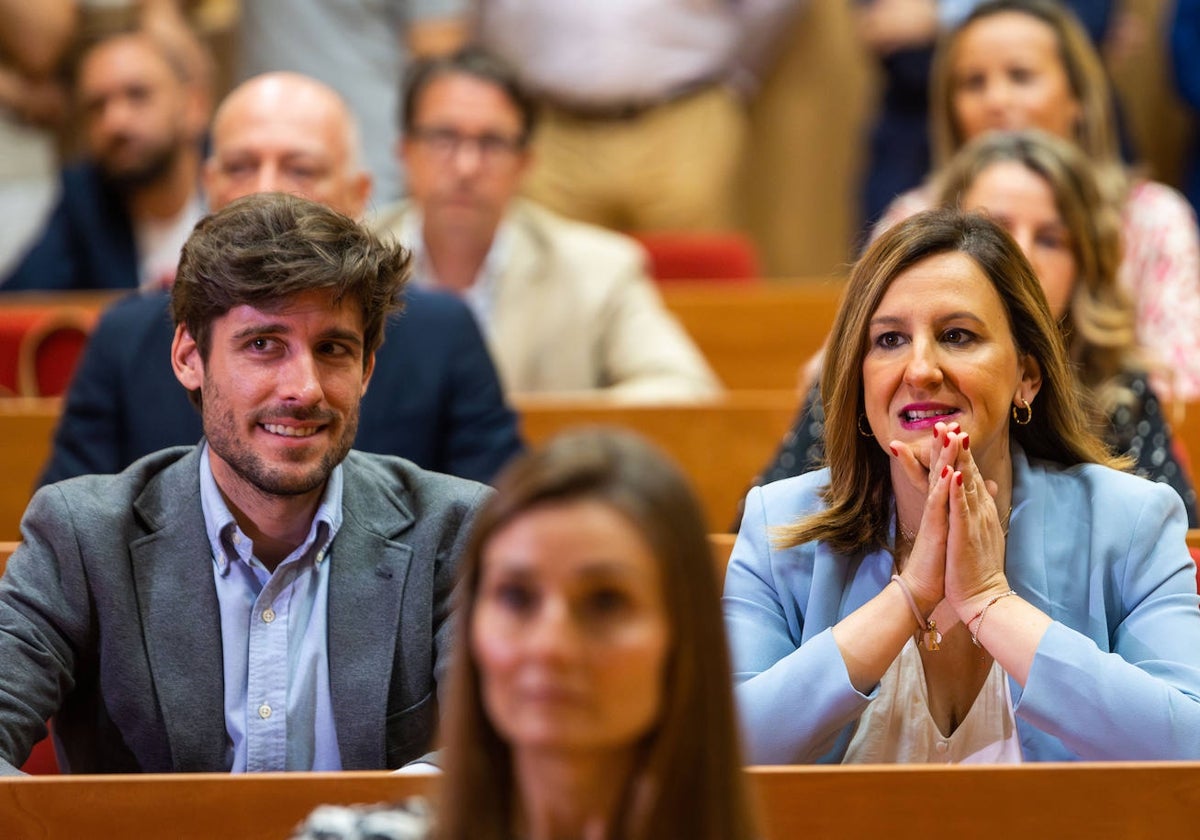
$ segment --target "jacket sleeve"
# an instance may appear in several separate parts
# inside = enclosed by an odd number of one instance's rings
[[[1132,508],[1132,527],[1113,530],[1110,543],[1091,550],[1117,553],[1119,559],[1107,566],[1110,580],[1093,582],[1111,587],[1114,617],[1109,619],[1107,651],[1087,636],[1056,620],[1040,642],[1025,686],[1015,704],[1015,714],[1059,740],[1083,760],[1194,760],[1200,751],[1200,600],[1196,595],[1195,570],[1185,546],[1185,514],[1177,494],[1167,486],[1145,482],[1146,494],[1139,502],[1124,495],[1112,504]],[[1098,508],[1097,517],[1123,519],[1118,512]],[[1104,619],[1086,615],[1088,622]]]
[[[696,398],[714,395],[721,390],[720,383],[692,339],[664,304],[657,290],[637,259],[630,259],[620,272],[604,304],[605,312],[599,316],[604,324],[602,353],[605,384],[613,395],[642,399]]]
[[[0,774],[13,774],[25,762],[34,744],[46,735],[45,722],[53,716],[75,683],[74,664],[80,651],[86,649],[92,617],[87,584],[67,502],[58,488],[46,488],[34,495],[21,523],[22,543],[10,558],[0,582],[0,671],[5,675],[0,681]]]
[[[844,729],[861,715],[871,697],[861,694],[851,685],[844,661],[828,628],[804,638],[803,594],[788,590],[777,573],[778,551],[771,544],[763,488],[753,488],[747,497],[743,521],[732,552],[724,588],[723,609],[733,665],[736,701],[748,760],[754,764],[781,764],[839,761],[848,733]],[[788,563],[794,559],[789,548]]]
[[[0,291],[16,291],[39,290],[45,291],[66,290],[83,287],[77,276],[80,270],[77,258],[77,249],[71,233],[72,226],[66,201],[61,193],[59,199],[46,223],[41,235],[26,254],[0,286]]]

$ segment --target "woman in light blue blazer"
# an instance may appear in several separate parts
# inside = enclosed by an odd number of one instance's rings
[[[982,216],[941,209],[916,216],[883,235],[856,265],[833,331],[822,383],[829,468],[751,490],[726,579],[724,605],[748,757],[752,763],[955,762],[1195,758],[1200,757],[1200,600],[1184,538],[1186,519],[1180,498],[1171,488],[1128,475],[1092,431],[1072,381],[1063,342],[1038,281],[1012,238]]]

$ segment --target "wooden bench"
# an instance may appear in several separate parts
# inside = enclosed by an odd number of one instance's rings
[[[733,393],[699,404],[657,405],[630,405],[598,398],[530,398],[517,401],[523,433],[530,444],[540,443],[558,431],[583,425],[621,426],[639,432],[657,443],[680,463],[700,494],[712,531],[728,527],[750,480],[769,458],[791,422],[796,406],[796,397],[789,391]],[[0,539],[19,539],[18,525],[33,487],[49,455],[53,432],[62,403],[56,399],[0,399],[0,494]]]
[[[937,767],[933,766],[786,767],[750,768],[746,771],[751,796],[758,802],[764,840],[790,840],[801,837],[877,840],[927,840],[933,834],[982,840],[1010,840],[1014,837],[1193,837],[1200,806],[1200,762]],[[317,805],[385,802],[436,793],[437,776],[348,772],[313,774],[75,776],[0,779],[0,822],[6,838],[69,837],[78,840],[114,837],[169,836],[178,840],[223,837],[282,839]]]
[[[633,405],[596,398],[523,397],[513,402],[520,415],[523,436],[530,445],[538,445],[560,431],[587,426],[604,426],[631,429],[657,444],[684,469],[703,504],[711,531],[728,529],[751,480],[771,457],[794,417],[798,401],[791,391],[732,392],[709,401],[674,405]]]
[[[795,389],[800,368],[823,346],[839,306],[844,282],[837,278],[770,281],[756,284],[673,284],[661,288],[663,299],[698,345],[725,386],[730,389]]]
[[[0,484],[0,540],[14,540],[19,538],[19,521],[30,498],[38,477],[49,456],[53,434],[61,408],[61,400],[54,398],[0,398],[0,476],[4,477]]]

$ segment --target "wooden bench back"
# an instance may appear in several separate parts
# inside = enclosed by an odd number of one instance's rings
[[[750,768],[746,771],[751,796],[758,803],[764,840],[837,837],[846,840],[928,840],[932,825],[944,836],[991,840],[1010,840],[1014,837],[1193,837],[1200,805],[1200,762],[935,767],[926,765]],[[220,837],[269,840],[284,838],[317,805],[385,802],[436,793],[437,776],[348,772],[328,774],[197,774],[0,779],[0,823],[7,838],[69,837],[75,840],[116,837],[168,836],[181,840]]]
[[[538,445],[557,433],[570,429],[592,426],[618,427],[635,431],[658,445],[684,469],[703,504],[711,532],[724,530],[732,524],[739,504],[755,474],[764,467],[789,427],[797,408],[795,395],[788,391],[766,391],[758,392],[733,392],[708,402],[673,405],[628,405],[600,399],[519,398],[513,402],[520,415],[522,432],[529,445]]]
[[[844,285],[842,281],[831,278],[731,285],[711,284],[706,285],[684,284],[665,286],[662,290],[664,301],[695,341],[727,389],[795,389],[800,368],[823,346],[836,314]]]

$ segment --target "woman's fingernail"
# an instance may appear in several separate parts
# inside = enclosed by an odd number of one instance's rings
[[[950,441],[949,436],[948,434],[944,439],[943,446],[945,447],[949,446]]]
[[[889,449],[892,455],[894,456],[898,456],[898,452],[895,446],[889,445]]]
[[[941,478],[945,478],[947,475],[950,469],[948,465],[945,465],[941,473]]]
[[[956,476],[957,485],[962,486],[963,482],[963,474],[957,471]]]
[[[962,447],[964,451],[969,450],[969,435],[964,435],[962,442]]]
[[[939,433],[937,428],[935,427],[932,432],[935,439],[937,438]]]

